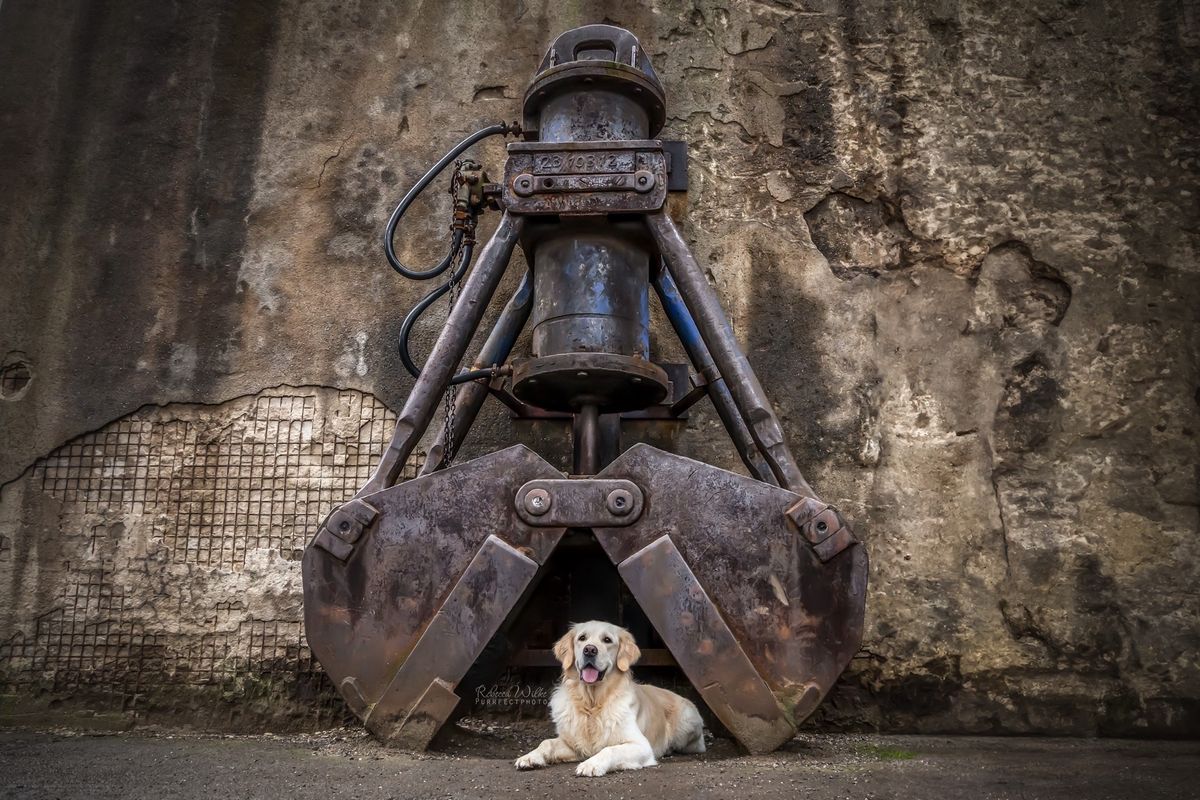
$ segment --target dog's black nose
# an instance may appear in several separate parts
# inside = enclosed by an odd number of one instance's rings
[[[583,649],[583,654],[586,656],[592,657],[596,656],[598,652],[598,648],[593,645],[586,645]]]

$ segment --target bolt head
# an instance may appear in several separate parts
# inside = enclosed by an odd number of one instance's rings
[[[606,501],[606,505],[611,514],[618,516],[624,516],[628,514],[633,510],[634,500],[632,493],[625,489],[615,489],[608,494]]]
[[[652,190],[657,180],[653,173],[647,170],[638,170],[634,176],[634,189],[639,192],[647,192]]]
[[[525,496],[524,501],[524,505],[527,512],[536,516],[540,516],[546,513],[550,509],[551,503],[551,495],[544,489],[536,488],[529,491]]]
[[[524,196],[533,192],[534,188],[534,182],[532,176],[526,174],[522,174],[515,177],[512,183],[514,191]]]

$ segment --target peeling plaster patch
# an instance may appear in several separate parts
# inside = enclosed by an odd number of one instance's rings
[[[724,46],[727,53],[731,55],[738,55],[749,52],[764,49],[769,46],[775,35],[775,29],[763,25],[751,22],[746,24],[735,36],[728,37]]]
[[[794,193],[787,173],[780,171],[772,171],[766,175],[766,184],[769,192],[774,200],[780,203],[784,203],[792,199]]]
[[[365,377],[369,371],[365,356],[366,345],[369,337],[367,332],[361,331],[356,333],[352,341],[346,344],[341,355],[337,360],[334,366],[335,370],[340,377],[348,379],[352,376]]]
[[[198,363],[198,352],[194,345],[184,342],[174,342],[171,347],[169,367],[170,380],[173,385],[190,385],[194,379]]]
[[[283,247],[271,246],[261,251],[252,253],[242,261],[237,278],[239,292],[247,292],[253,295],[257,302],[259,309],[274,313],[281,310],[284,299],[278,288],[278,279],[280,274],[291,270],[294,265],[293,255]]]

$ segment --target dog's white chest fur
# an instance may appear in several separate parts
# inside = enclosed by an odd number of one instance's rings
[[[633,692],[625,692],[603,704],[590,708],[584,708],[575,704],[564,687],[560,686],[553,693],[550,704],[551,716],[559,736],[567,742],[576,752],[585,757],[593,755],[606,747],[629,740],[631,729],[637,731],[636,711]]]

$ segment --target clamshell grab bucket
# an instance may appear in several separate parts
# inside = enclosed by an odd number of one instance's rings
[[[425,748],[457,709],[465,676],[491,642],[504,635],[557,555],[570,559],[564,543],[583,538],[615,581],[623,581],[647,620],[715,717],[751,752],[767,752],[786,742],[827,693],[862,641],[868,555],[839,511],[818,499],[788,448],[785,434],[703,270],[665,206],[669,192],[686,190],[686,144],[655,139],[665,120],[665,93],[637,37],[618,27],[590,24],[555,38],[525,93],[522,124],[495,124],[467,137],[414,186],[393,212],[385,233],[385,253],[392,268],[409,278],[448,278],[415,307],[402,325],[400,356],[416,379],[376,470],[355,497],[329,512],[304,554],[303,569],[306,632],[310,646],[351,709],[383,742]],[[454,465],[454,454],[489,396],[503,402],[515,419],[571,425],[572,470],[561,471],[523,445]],[[452,161],[455,199],[450,250],[437,266],[415,270],[398,261],[392,237],[414,198]],[[749,474],[741,475],[642,444],[625,447],[623,422],[669,430],[684,423],[689,408],[704,397],[711,401]],[[457,370],[518,245],[529,268],[468,370]],[[407,336],[423,310],[448,293],[453,301],[443,329],[422,368],[409,355]],[[691,363],[662,365],[650,359],[650,294],[655,294]],[[492,183],[480,165],[457,157],[483,137],[513,134],[501,182]],[[401,470],[444,402],[450,410],[418,477],[397,484]],[[503,211],[494,232],[474,260],[476,219],[487,210]],[[511,357],[524,328],[532,330],[530,354]]]

